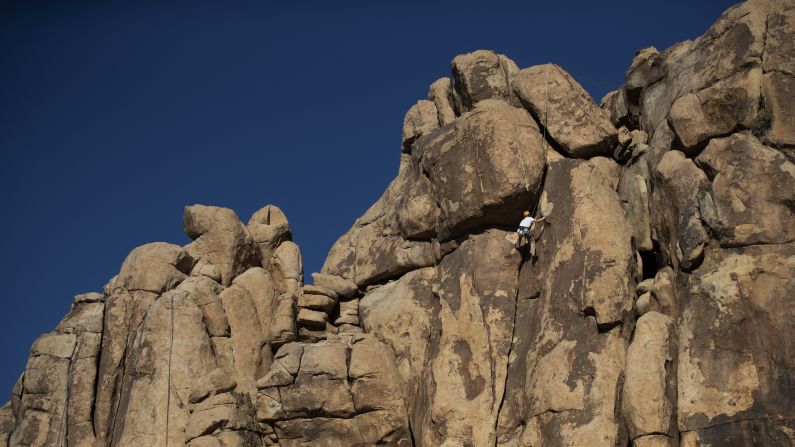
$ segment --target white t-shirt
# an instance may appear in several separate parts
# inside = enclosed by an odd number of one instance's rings
[[[535,220],[532,216],[527,216],[522,219],[519,225],[520,227],[524,227],[528,228],[532,226],[532,225]]]

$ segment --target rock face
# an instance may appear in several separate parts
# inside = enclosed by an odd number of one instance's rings
[[[617,137],[617,130],[610,121],[608,113],[598,107],[583,88],[571,76],[554,63],[522,69],[513,80],[514,91],[519,100],[539,121],[546,129],[550,137],[569,155],[580,158],[586,158],[598,155],[610,155],[616,143]]]
[[[0,412],[0,446],[176,447],[347,446],[775,446],[795,446],[795,168],[794,164],[795,4],[782,0],[754,0],[729,8],[704,35],[661,52],[651,47],[638,51],[627,72],[626,83],[597,104],[560,66],[550,64],[520,69],[507,57],[484,49],[454,58],[451,78],[438,79],[404,117],[399,172],[378,201],[334,244],[312,284],[304,284],[303,262],[284,213],[272,204],[260,209],[244,226],[232,210],[200,205],[185,208],[184,229],[193,242],[184,247],[159,242],[135,248],[101,292],[78,295],[63,322],[34,342],[26,369]],[[515,227],[525,209],[545,217],[533,230],[534,247],[517,245]]]

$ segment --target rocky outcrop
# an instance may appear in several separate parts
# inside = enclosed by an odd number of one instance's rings
[[[795,302],[795,181],[792,85],[795,5],[784,0],[754,0],[729,8],[703,36],[662,51],[648,47],[635,54],[622,85],[596,105],[572,76],[553,63],[520,69],[506,56],[482,49],[453,59],[451,78],[438,79],[405,115],[397,175],[377,202],[334,244],[312,284],[305,284],[301,255],[284,213],[271,204],[256,212],[244,226],[232,210],[196,204],[185,209],[184,226],[190,245],[152,243],[134,249],[102,292],[79,295],[59,327],[35,341],[25,371],[0,412],[0,446],[165,446],[208,447],[235,446],[700,446],[795,446]],[[544,219],[533,228],[534,245],[518,245],[515,226],[525,209]]]
[[[285,446],[297,446],[318,444],[360,446],[379,445],[412,446],[402,390],[391,351],[369,334],[336,335],[315,343],[293,343],[285,345],[277,353],[273,367],[258,383],[258,420],[274,427],[279,444]]]
[[[567,73],[559,66],[552,64],[547,64],[523,69],[513,79],[514,91],[520,101],[546,129],[550,136],[564,152],[574,157],[587,158],[598,155],[610,155],[616,143],[617,131],[608,118],[608,114],[597,106],[585,90]]]
[[[617,445],[620,441],[620,422],[616,417],[617,399],[632,315],[635,259],[629,237],[629,227],[617,194],[606,177],[591,162],[565,159],[550,164],[540,210],[549,216],[536,258],[529,258],[521,264],[511,359],[508,368],[506,397],[499,417],[496,440],[498,445]]]

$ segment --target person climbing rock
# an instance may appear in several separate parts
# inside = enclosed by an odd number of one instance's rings
[[[529,211],[523,211],[523,218],[520,222],[517,231],[519,235],[516,246],[518,248],[529,242],[531,243],[531,256],[535,253],[534,240],[532,236],[532,230],[535,223],[543,221],[546,217],[543,217],[536,219],[531,216]]]

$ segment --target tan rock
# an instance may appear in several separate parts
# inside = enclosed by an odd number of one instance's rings
[[[452,62],[452,68],[456,91],[460,97],[465,110],[472,110],[477,102],[488,99],[498,99],[509,102],[511,97],[510,78],[516,67],[513,61],[504,56],[488,50],[478,50],[471,53],[456,56]]]
[[[410,186],[404,196],[400,198],[397,204],[397,228],[404,239],[428,239],[437,236],[437,225],[439,218],[439,209],[434,197],[433,186],[427,176],[423,174],[419,168],[413,166],[406,169],[408,178],[406,182]]]
[[[794,39],[795,35],[795,28],[792,24],[795,17],[795,6],[788,1],[776,1],[768,3],[760,2],[759,8],[768,13],[765,40],[765,54],[763,60],[763,67],[766,72],[778,71],[784,73],[795,74],[795,63],[791,57],[795,49]]]
[[[213,436],[202,436],[191,440],[188,444],[189,447],[221,447],[220,442]]]
[[[79,334],[83,332],[87,332],[99,334],[102,332],[102,324],[104,313],[104,302],[84,301],[77,304],[73,304],[72,308],[56,328],[56,331],[63,334]]]
[[[456,119],[456,115],[454,107],[453,92],[452,81],[448,78],[442,78],[432,83],[429,88],[428,99],[434,102],[437,111],[438,123],[440,127],[451,123]]]
[[[254,213],[249,220],[246,226],[252,238],[259,250],[259,257],[264,268],[267,268],[274,250],[283,242],[291,240],[291,230],[286,216],[281,209],[274,205],[269,204]]]
[[[343,301],[339,303],[339,311],[340,315],[353,315],[355,316],[359,314],[359,304],[360,300],[358,299],[349,300]]]
[[[334,308],[337,303],[337,301],[327,296],[323,295],[308,294],[304,293],[299,299],[298,304],[299,308],[303,309],[303,308],[321,311],[327,313],[328,313]]]
[[[301,419],[278,422],[276,428],[279,440],[286,446],[310,445],[319,444],[358,447],[377,445],[392,445],[407,447],[411,445],[410,438],[406,438],[403,431],[383,432],[384,429],[394,429],[385,424],[372,423],[373,419],[377,420],[384,412],[371,412],[348,419],[327,418],[319,417],[312,420]]]
[[[233,430],[225,431],[215,435],[219,442],[221,447],[260,447],[262,444],[262,437],[258,430],[242,429],[237,429]]]
[[[678,445],[682,445],[677,443],[676,439],[667,436],[661,435],[649,435],[634,439],[632,442],[632,447],[675,447]]]
[[[617,141],[617,131],[603,111],[596,105],[588,94],[571,76],[558,66],[553,64],[546,64],[523,69],[517,74],[513,82],[514,91],[523,106],[527,108],[546,129],[550,137],[555,140],[562,149],[574,157],[587,158],[597,155],[610,155]]]
[[[793,63],[793,40],[795,40],[795,30],[792,24],[795,19],[795,7],[788,1],[778,1],[773,4],[766,23],[765,44],[765,54],[763,58],[763,69],[765,73],[762,84],[764,101],[767,115],[758,121],[764,126],[769,119],[769,127],[762,140],[771,146],[780,147],[788,154],[788,158],[793,161],[793,151],[785,147],[795,144],[795,120],[792,107],[795,102],[793,95],[795,91],[795,63]]]
[[[315,285],[326,288],[333,291],[342,297],[349,298],[353,296],[358,290],[356,284],[352,281],[338,276],[321,273],[312,273],[313,280]]]
[[[700,220],[691,219],[692,213],[699,209],[699,215],[704,209],[699,198],[708,197],[710,186],[707,175],[680,151],[672,150],[664,154],[654,170],[655,184],[650,207],[654,209],[665,209],[666,212],[652,214],[653,226],[659,234],[666,234],[671,236],[660,240],[660,248],[665,259],[678,269],[679,259],[676,254],[680,239],[683,238],[681,245],[690,246],[696,246],[703,242],[697,240],[685,241],[684,238],[693,235],[704,235],[703,230],[699,230],[697,226],[701,226]],[[688,230],[683,234],[679,234],[680,230]]]
[[[100,294],[80,294],[56,329],[35,341],[26,368],[0,412],[0,446],[179,446],[208,447],[425,445],[574,446],[645,446],[790,445],[795,431],[792,390],[795,254],[792,219],[793,187],[790,82],[795,75],[795,4],[781,0],[750,0],[728,9],[703,36],[663,51],[640,50],[627,73],[627,84],[604,98],[602,116],[620,127],[609,158],[567,159],[543,141],[533,117],[516,105],[518,68],[506,57],[485,51],[456,58],[456,90],[444,79],[431,85],[427,130],[413,140],[411,153],[401,153],[399,174],[380,198],[334,246],[314,285],[304,287],[299,248],[289,241],[289,225],[277,207],[265,206],[244,228],[230,210],[193,206],[187,223],[197,240],[186,249],[162,243],[136,248]],[[535,228],[536,253],[514,248],[519,212],[536,204],[547,220]],[[576,101],[562,102],[567,117],[588,116],[592,103],[578,109]],[[295,315],[299,303],[329,311]],[[595,132],[593,123],[567,132]]]
[[[795,145],[795,114],[793,114],[792,105],[795,101],[795,75],[778,72],[773,72],[764,74],[762,82],[762,94],[764,98],[765,109],[760,111],[756,131],[763,134],[763,141],[772,146],[790,146]],[[790,160],[793,158],[791,150],[788,151]]]
[[[671,318],[656,312],[647,312],[638,319],[633,339],[627,351],[623,385],[622,412],[628,424],[629,435],[631,439],[650,434],[673,434],[674,406],[674,372],[672,365],[675,345],[671,336],[673,322]]]
[[[105,297],[103,294],[94,292],[84,294],[76,295],[74,298],[74,304],[88,303],[97,302],[105,302]]]
[[[269,374],[283,376],[283,380],[272,380],[274,387],[261,389],[258,399],[260,410],[257,417],[264,421],[272,421],[279,441],[288,445],[312,444],[320,442],[330,445],[411,445],[405,410],[395,377],[393,357],[388,349],[369,335],[360,335],[356,338],[331,336],[328,340],[312,344],[287,344],[277,353],[274,367],[279,366],[283,372]]]
[[[210,336],[229,336],[229,324],[222,303],[218,294],[222,288],[214,281],[205,276],[187,278],[180,286],[193,300],[202,312],[204,324]]]
[[[303,293],[306,294],[322,295],[330,298],[335,300],[339,298],[339,296],[336,292],[331,289],[321,286],[312,284],[314,285],[304,285],[302,289]]]
[[[96,389],[97,367],[101,343],[101,333],[79,332],[76,349],[70,368],[69,387],[69,395],[66,403],[67,425],[67,439],[68,445],[92,445],[95,441],[95,436],[93,423],[94,395]],[[97,322],[101,324],[102,314],[95,315]]]
[[[539,207],[550,219],[538,243],[536,258],[523,264],[519,274],[519,289],[510,360],[508,364],[505,395],[496,427],[497,445],[594,445],[613,446],[621,443],[620,426],[623,422],[615,414],[628,335],[621,331],[622,323],[629,319],[635,293],[633,280],[625,274],[634,267],[634,252],[630,243],[630,232],[619,198],[606,178],[589,162],[568,159],[553,163],[548,168],[546,185]]]
[[[225,393],[233,390],[238,385],[234,378],[234,373],[228,369],[217,368],[212,371],[198,380],[192,387],[188,402],[194,404],[202,401],[217,394]]]
[[[760,86],[762,74],[761,68],[757,67],[740,72],[729,78],[718,82],[703,90],[680,97],[672,104],[669,120],[679,140],[687,150],[697,147],[713,137],[728,134],[739,126],[746,128],[753,127],[758,110]]]
[[[44,355],[68,359],[72,358],[76,344],[76,336],[72,334],[61,334],[56,332],[40,336],[33,344],[31,351],[31,356],[39,356]]]
[[[463,115],[452,125],[435,134],[433,138],[420,140],[414,154],[433,185],[435,200],[440,206],[440,224],[436,232],[444,239],[449,239],[473,228],[498,224],[515,225],[517,219],[538,194],[545,161],[544,145],[535,123],[525,111],[514,108],[502,101],[484,100],[478,104],[473,111]],[[466,172],[472,174],[465,176],[450,176],[448,172]]]
[[[436,212],[417,214],[424,208],[411,206],[407,208],[406,204],[411,202],[436,203],[430,188],[416,188],[416,183],[421,177],[410,156],[403,154],[398,175],[389,185],[379,200],[360,218],[356,221],[351,229],[337,241],[331,249],[322,268],[323,274],[329,274],[351,280],[359,287],[396,277],[408,271],[433,264],[433,255],[430,242],[426,240],[406,240],[403,230],[425,234],[435,234]],[[416,194],[427,195],[423,200],[417,199]]]
[[[654,279],[654,284],[651,291],[655,301],[660,305],[660,312],[675,319],[679,314],[679,304],[675,284],[675,278],[673,269],[667,266],[657,272]]]
[[[221,273],[217,266],[211,264],[204,260],[199,260],[196,264],[191,271],[190,276],[204,276],[211,279],[216,282],[221,283]]]
[[[94,416],[94,423],[97,442],[104,443],[113,436],[112,429],[120,397],[125,390],[123,386],[125,382],[125,359],[129,354],[127,349],[133,345],[136,332],[149,312],[149,308],[157,297],[155,293],[138,290],[131,291],[115,286],[106,301],[101,351],[97,376]],[[163,312],[162,311],[151,314],[159,316]],[[169,324],[164,328],[170,328]]]
[[[215,336],[211,337],[211,345],[216,358],[217,366],[221,368],[234,368],[235,362],[231,338],[228,334],[224,336]]]
[[[117,279],[116,284],[129,290],[139,290],[160,293],[173,288],[181,282],[191,270],[194,260],[188,253],[178,246],[165,243],[151,243],[136,248],[129,254],[123,263]]]
[[[224,208],[200,205],[193,205],[185,208],[183,219],[184,233],[194,241],[184,248],[195,259],[202,259],[215,266],[220,270],[222,284],[228,286],[235,277],[250,267],[259,265],[258,250],[247,229],[239,220],[234,211]]]
[[[270,333],[268,340],[272,345],[277,347],[285,343],[296,340],[297,336],[296,320],[297,306],[297,299],[295,295],[288,293],[284,293],[277,297],[273,307],[273,315],[271,319]]]
[[[264,392],[259,394],[256,402],[257,416],[257,420],[268,423],[278,420],[284,419],[285,417],[280,401],[277,388],[272,388],[277,391],[272,396]]]
[[[639,295],[652,291],[654,284],[655,278],[648,278],[637,284],[636,289],[636,293]]]
[[[795,329],[791,297],[795,288],[793,259],[795,248],[791,243],[711,251],[691,280],[692,286],[687,290],[679,326],[678,361],[678,425],[680,431],[697,431],[697,437],[703,440],[718,436],[731,442],[747,439],[751,431],[792,416],[794,407],[785,377],[793,366],[792,346],[781,341],[790,339]],[[758,440],[769,445],[776,445],[772,433],[761,430]],[[788,424],[783,424],[780,431],[786,431]],[[747,419],[759,421],[748,425]]]
[[[261,338],[266,342],[270,342],[275,318],[284,318],[274,312],[276,305],[276,299],[274,289],[274,282],[268,272],[262,268],[256,267],[248,270],[234,279],[233,285],[240,287],[248,292],[256,310],[257,319],[261,330]]]
[[[439,124],[436,107],[433,101],[425,100],[420,100],[408,110],[404,118],[402,136],[403,142],[402,144],[404,152],[410,152],[412,143],[420,136],[439,127]]]
[[[626,90],[623,86],[617,90],[607,93],[600,102],[600,107],[609,114],[609,118],[612,124],[617,127],[623,124],[624,125],[628,124],[630,117],[629,108]]]
[[[626,73],[626,82],[625,87],[630,90],[636,90],[647,86],[659,80],[664,74],[663,62],[657,49],[653,47],[647,47],[636,52],[630,67]]]
[[[355,330],[350,330],[349,326],[359,326],[361,323],[359,317],[355,315],[342,315],[335,320],[334,323],[335,326],[340,327],[340,331],[344,333],[355,332],[362,332]],[[344,332],[342,326],[346,326]]]
[[[198,404],[191,414],[184,434],[188,440],[212,433],[218,429],[231,429],[238,430],[242,429],[255,430],[256,426],[252,404],[247,395],[233,392],[213,396]]]
[[[297,317],[297,323],[300,325],[315,328],[325,328],[325,326],[328,321],[328,314],[324,312],[309,309],[305,308],[301,308],[298,312]]]
[[[154,445],[165,441],[167,436],[170,443],[184,442],[184,428],[188,422],[188,409],[174,402],[188,402],[192,386],[197,380],[216,368],[216,361],[209,337],[204,326],[202,313],[191,297],[185,290],[178,288],[165,294],[152,303],[143,317],[140,327],[133,326],[133,336],[126,348],[128,359],[119,378],[121,382],[114,387],[113,382],[109,383],[109,391],[99,388],[98,399],[106,392],[110,392],[110,404],[114,411],[100,412],[100,407],[95,408],[95,421],[99,421],[99,427],[108,427],[113,432],[97,431],[97,442],[101,443],[110,438],[117,440],[119,446]],[[105,360],[106,346],[104,338],[99,373],[99,383],[104,384],[114,377]],[[123,399],[125,411],[115,411],[115,405],[120,405]],[[110,299],[106,313],[112,312]],[[111,420],[103,419],[110,414]],[[106,327],[110,320],[106,317]]]
[[[299,247],[294,243],[290,241],[286,241],[280,245],[274,252],[271,262],[271,267],[270,272],[275,284],[275,290],[283,293],[287,292],[298,296],[303,282],[303,271],[302,260]]]
[[[704,247],[707,245],[709,236],[702,224],[702,216],[699,208],[695,206],[689,206],[681,217],[677,231],[678,239],[675,252],[681,268],[690,270],[698,266],[703,258]]]
[[[303,355],[304,344],[298,343],[287,343],[280,348],[276,353],[274,357],[274,361],[282,364],[287,371],[293,376],[297,375],[300,367],[301,359]]]
[[[0,440],[11,445],[63,445],[67,443],[94,442],[93,430],[91,426],[93,395],[96,373],[97,355],[100,344],[100,334],[86,331],[82,326],[89,328],[102,328],[102,302],[85,301],[75,305],[70,313],[61,323],[57,331],[43,335],[34,342],[25,371],[15,387],[11,402],[0,408]]]
[[[0,444],[7,445],[12,432],[15,426],[15,418],[11,406],[10,402],[8,402],[0,407]]]
[[[649,142],[648,135],[645,131],[637,129],[630,131],[631,141],[635,144],[645,144]]]
[[[466,439],[469,435],[474,446],[493,443],[495,438],[495,424],[505,388],[505,377],[514,319],[518,268],[522,260],[505,231],[489,230],[482,234],[473,236],[442,260],[438,268],[438,285],[436,291],[440,299],[438,348],[436,354],[428,360],[433,385],[427,384],[430,418],[413,432],[427,445],[442,445],[444,441],[439,433],[446,433],[446,439]],[[479,253],[491,253],[487,259]]]
[[[658,310],[653,299],[652,298],[651,293],[647,292],[640,296],[636,302],[636,313],[641,316],[652,310]]]
[[[439,312],[438,303],[432,291],[432,285],[436,275],[434,268],[425,268],[408,273],[396,281],[387,284],[366,294],[360,301],[360,311],[362,319],[362,325],[368,333],[373,333],[391,348],[396,360],[397,369],[406,390],[408,410],[414,427],[421,425],[415,416],[423,413],[423,405],[416,396],[423,387],[422,377],[429,360],[429,352],[433,337],[439,324],[436,316]]]
[[[778,151],[763,145],[753,136],[746,134],[736,134],[727,138],[713,140],[697,159],[698,163],[711,173],[715,215],[711,224],[712,230],[721,235],[721,245],[731,246],[761,243],[780,243],[795,240],[795,211],[792,206],[795,196],[795,165]]]
[[[354,406],[358,413],[366,414],[370,412],[380,411],[378,417],[367,420],[368,431],[377,431],[380,435],[364,437],[368,438],[379,439],[397,427],[401,432],[392,435],[406,443],[410,438],[408,419],[404,399],[404,389],[397,373],[394,357],[388,347],[373,337],[363,335],[354,337],[350,352],[350,366],[348,372],[351,383],[351,390]],[[363,422],[360,418],[359,425]]]
[[[762,62],[768,25],[768,15],[772,9],[778,9],[774,2],[765,0],[758,0],[741,4],[724,12],[706,33],[694,40],[680,43],[662,53],[662,64],[665,68],[665,76],[658,81],[644,88],[639,100],[641,128],[647,131],[656,129],[668,117],[672,104],[684,95],[690,92],[700,96],[700,91],[744,71],[750,67],[759,66]],[[726,89],[727,96],[723,96],[716,91],[711,100],[715,107],[711,106],[707,109],[722,110],[721,104],[734,101],[734,92]],[[707,124],[711,121],[712,110],[704,114]],[[725,117],[731,121],[735,121],[727,107]],[[715,126],[719,125],[720,121],[714,121]],[[741,105],[736,112],[741,112]]]
[[[285,367],[282,362],[275,361],[266,375],[261,378],[257,381],[257,388],[260,389],[291,385],[295,381],[294,377]]]
[[[377,216],[375,224],[365,223],[360,219],[349,232],[342,236],[334,245],[329,253],[323,266],[322,272],[352,280],[359,286],[396,276],[419,267],[431,265],[433,261],[430,242],[421,241],[405,241],[393,227],[385,226],[387,217]],[[396,185],[394,181],[378,202],[391,202]]]
[[[313,415],[331,417],[348,418],[356,414],[350,391],[345,380],[308,376],[294,384],[280,389],[283,410],[289,419],[304,418]]]
[[[618,187],[621,176],[621,167],[612,159],[605,157],[598,156],[590,159],[590,162],[600,170],[603,176],[609,180],[609,181],[615,191]]]
[[[256,388],[255,383],[258,378],[265,374],[270,365],[263,362],[262,347],[266,342],[262,334],[262,330],[259,324],[256,308],[248,291],[237,285],[233,285],[223,291],[219,295],[229,322],[231,333],[231,339],[235,363],[234,368],[239,390],[253,394]]]
[[[653,243],[651,235],[651,221],[649,184],[647,180],[650,176],[646,160],[642,157],[628,165],[622,172],[618,186],[618,190],[622,206],[631,224],[633,240],[637,249],[648,251],[653,249]]]

